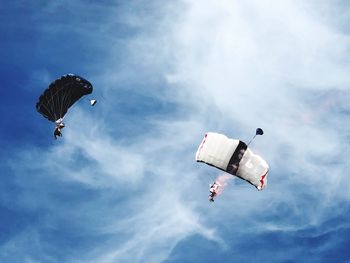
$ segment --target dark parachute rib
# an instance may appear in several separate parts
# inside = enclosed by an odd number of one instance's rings
[[[65,75],[51,83],[49,86],[39,98],[39,100],[36,105],[37,111],[49,120],[54,122],[59,119],[64,117],[70,107],[83,96],[92,93],[93,88],[90,82],[79,76],[71,74],[67,74],[69,75]]]
[[[242,141],[239,141],[239,143],[232,156],[227,166],[226,171],[227,172],[231,174],[236,175],[237,169],[238,171],[239,164],[247,148],[247,144]]]

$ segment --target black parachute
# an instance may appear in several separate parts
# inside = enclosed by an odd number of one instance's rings
[[[263,135],[264,133],[263,129],[262,128],[258,128],[257,127],[256,132],[254,136],[249,142],[247,145],[248,147],[253,140],[254,140],[257,135]]]
[[[36,105],[37,111],[50,121],[55,122],[63,119],[69,108],[83,96],[92,93],[93,87],[91,83],[85,79],[79,76],[73,74],[65,75],[51,83],[49,86],[39,98],[39,100]]]
[[[262,129],[261,128],[257,128],[256,131],[256,135],[263,135],[264,133]]]

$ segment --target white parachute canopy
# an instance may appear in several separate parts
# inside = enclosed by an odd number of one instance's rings
[[[267,176],[269,169],[267,162],[261,157],[253,153],[247,146],[247,144],[237,139],[231,139],[222,134],[212,132],[208,132],[205,136],[196,153],[196,162],[202,162],[215,167],[226,172],[237,176],[245,180],[255,186],[258,190],[262,190],[267,185]]]

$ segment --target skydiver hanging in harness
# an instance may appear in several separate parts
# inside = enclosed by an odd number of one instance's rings
[[[214,202],[214,198],[217,194],[217,191],[219,187],[219,184],[216,182],[212,183],[214,184],[210,184],[210,190],[209,188],[210,193],[209,196],[209,200],[210,202]]]
[[[62,123],[62,119],[58,119],[60,120],[56,121],[56,126],[54,132],[54,136],[56,140],[57,138],[57,136],[62,137],[61,128],[62,130],[65,126],[63,122]]]

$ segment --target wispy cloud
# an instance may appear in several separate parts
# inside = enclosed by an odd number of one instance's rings
[[[272,255],[274,249],[271,244],[288,250],[303,258],[311,256],[303,247],[309,246],[319,253],[318,260],[345,239],[332,234],[349,227],[341,219],[348,214],[349,184],[346,178],[349,134],[345,124],[349,119],[348,91],[349,87],[349,63],[345,59],[349,46],[349,37],[321,12],[332,5],[306,5],[299,1],[200,1],[188,0],[165,5],[155,1],[150,5],[141,1],[127,5],[87,5],[77,0],[66,4],[85,11],[102,23],[91,22],[84,28],[82,16],[70,21],[75,25],[70,33],[76,33],[89,42],[89,53],[104,48],[105,62],[92,55],[95,64],[88,66],[85,71],[90,72],[99,102],[94,108],[86,108],[83,101],[69,113],[63,139],[57,142],[46,152],[36,149],[27,149],[17,155],[11,166],[20,190],[14,203],[25,210],[42,211],[47,215],[40,220],[41,228],[34,224],[2,247],[2,252],[17,247],[24,255],[28,233],[35,232],[39,240],[53,229],[61,229],[63,224],[72,227],[56,239],[69,239],[81,234],[76,240],[87,242],[76,250],[85,251],[83,256],[74,253],[54,252],[66,262],[171,262],[171,255],[185,257],[177,247],[197,235],[213,243],[219,256],[240,260],[252,259],[250,243],[262,255]],[[268,186],[262,193],[236,179],[226,190],[214,206],[207,205],[207,180],[220,173],[194,162],[194,153],[205,131],[222,132],[232,137],[248,140],[257,126],[264,127],[265,135],[253,144],[254,151],[264,156],[271,166]],[[52,255],[51,250],[38,241],[37,246],[40,255],[29,255],[27,261],[43,261]],[[300,246],[300,241],[328,234],[331,238]],[[206,258],[199,244],[190,244],[202,263]],[[61,25],[43,25],[43,32],[62,32]],[[293,260],[288,254],[278,252],[271,261]],[[61,7],[58,3],[44,7],[48,14]],[[57,240],[50,240],[48,247],[57,249],[61,246]],[[334,240],[334,246],[324,245],[328,240]],[[62,23],[65,31],[68,26],[63,19]],[[123,38],[123,29],[128,36]]]

